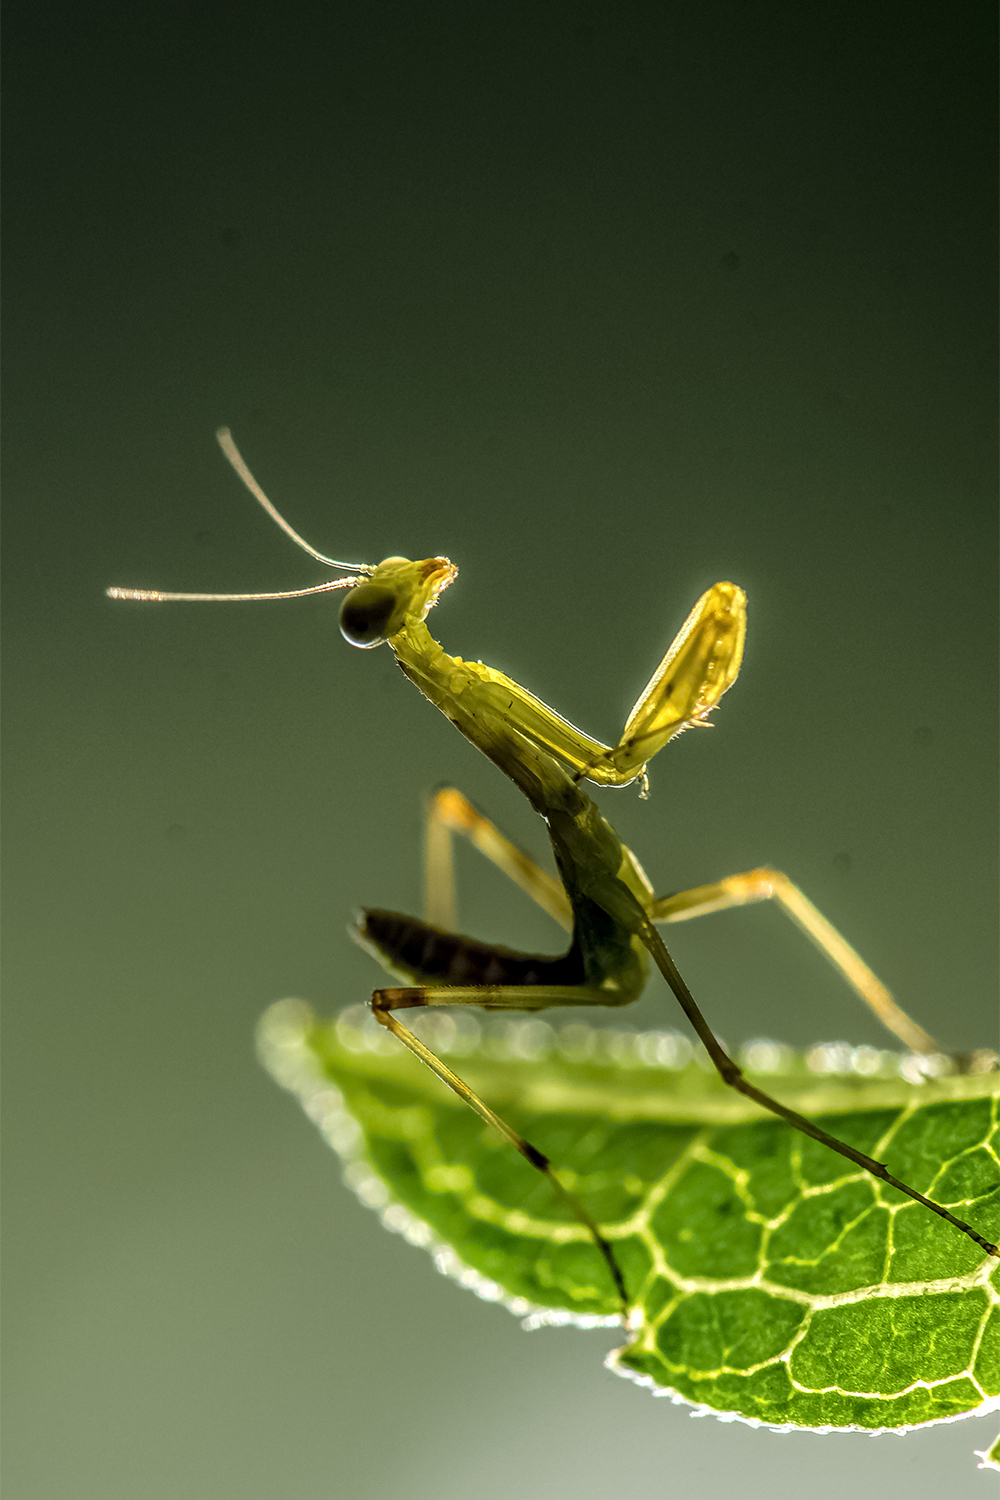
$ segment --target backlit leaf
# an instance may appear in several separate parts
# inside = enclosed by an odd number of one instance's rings
[[[672,1033],[602,1032],[571,1024],[558,1033],[539,1020],[479,1022],[438,1012],[421,1016],[422,1035],[495,1109],[549,1157],[613,1244],[634,1308],[628,1342],[608,1360],[612,1368],[678,1400],[757,1423],[823,1429],[902,1430],[1000,1405],[1000,1265],[952,1226],[725,1088]],[[433,1253],[439,1268],[537,1326],[543,1322],[617,1324],[619,1312],[607,1271],[590,1238],[541,1176],[373,1021],[363,1006],[323,1024],[298,1002],[281,1002],[261,1023],[262,1055],[277,1079],[294,1092],[346,1163],[346,1181],[390,1228]],[[906,1082],[896,1054],[837,1046],[798,1060],[774,1044],[755,1044],[743,1056],[763,1087],[887,1165],[894,1174],[997,1238],[997,1072]]]

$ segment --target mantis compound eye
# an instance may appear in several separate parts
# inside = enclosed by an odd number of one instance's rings
[[[362,583],[347,594],[340,613],[340,627],[342,635],[351,644],[364,649],[371,648],[382,643],[386,637],[386,628],[397,606],[397,596],[393,590],[374,583]]]

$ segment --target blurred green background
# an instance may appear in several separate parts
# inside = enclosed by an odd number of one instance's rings
[[[993,1435],[988,1419],[897,1440],[783,1436],[702,1420],[616,1380],[600,1364],[612,1333],[534,1332],[436,1276],[428,1257],[387,1235],[347,1192],[318,1135],[254,1062],[252,1027],[270,1000],[298,994],[326,1011],[366,998],[379,972],[344,936],[356,903],[419,910],[420,803],[428,787],[452,780],[534,852],[546,841],[517,792],[400,678],[389,655],[344,646],[330,599],[227,607],[113,605],[106,584],[222,590],[298,587],[320,576],[255,507],[222,462],[211,434],[227,422],[271,497],[318,548],[349,558],[448,553],[463,570],[432,620],[446,648],[505,669],[589,731],[610,739],[697,594],[715,579],[734,578],[751,596],[746,665],[709,734],[688,734],[654,762],[652,798],[603,793],[602,805],[664,892],[771,861],[794,876],[946,1046],[990,1044],[995,1009],[996,792],[992,12],[980,4],[811,7],[778,0],[705,0],[698,4],[142,4],[10,0],[7,23],[6,771],[7,777],[7,1494],[14,1500],[257,1500],[261,1497],[439,1500],[698,1494],[986,1493],[970,1452]],[[878,1028],[779,913],[757,908],[676,929],[675,956],[724,1038],[883,1041]],[[462,926],[515,946],[557,948],[560,935],[498,876],[462,856]],[[659,984],[632,1014],[637,1025],[677,1022]]]

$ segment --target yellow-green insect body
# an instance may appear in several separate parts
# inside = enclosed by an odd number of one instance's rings
[[[915,1052],[937,1052],[933,1039],[899,1007],[868,966],[785,874],[763,867],[706,886],[658,898],[639,864],[583,789],[581,782],[620,787],[645,778],[647,764],[678,732],[702,724],[739,673],[746,627],[746,596],[734,583],[718,583],[700,598],[633,709],[617,744],[609,747],[580,731],[502,672],[448,654],[430,633],[425,618],[458,571],[447,558],[388,558],[376,566],[343,564],[316,551],[279,515],[251,475],[225,429],[218,440],[240,477],[279,526],[313,558],[352,576],[275,594],[203,595],[112,589],[113,597],[152,600],[284,598],[347,588],[340,619],[345,640],[366,650],[387,643],[407,677],[468,739],[514,781],[547,825],[560,879],[555,879],[514,846],[454,788],[444,788],[428,804],[424,919],[374,909],[363,912],[355,934],[405,985],[373,992],[374,1017],[543,1174],[593,1237],[626,1315],[630,1295],[611,1247],[579,1198],[563,1184],[554,1165],[501,1117],[398,1019],[399,1011],[429,1006],[471,1005],[495,1010],[534,1011],[557,1006],[625,1006],[641,994],[651,962],[660,970],[724,1081],[748,1098],[923,1205],[995,1256],[998,1248],[947,1209],[894,1178],[884,1166],[752,1085],[717,1040],[663,943],[656,926],[773,898],[807,934],[887,1026]],[[462,834],[572,934],[568,951],[554,956],[522,954],[457,934],[451,838]]]

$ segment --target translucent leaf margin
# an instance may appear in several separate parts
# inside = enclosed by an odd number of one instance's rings
[[[341,1093],[327,1076],[310,1039],[323,1024],[303,1001],[283,1000],[270,1007],[261,1020],[257,1036],[259,1057],[276,1081],[297,1095],[305,1110],[344,1162],[344,1180],[364,1205],[378,1212],[385,1228],[430,1253],[438,1270],[484,1300],[498,1303],[522,1319],[522,1326],[529,1330],[545,1326],[622,1327],[620,1316],[601,1316],[536,1305],[524,1297],[510,1296],[504,1288],[463,1262],[452,1246],[439,1239],[428,1225],[395,1199],[386,1183],[365,1158],[363,1130],[344,1105]],[[989,1398],[974,1409],[909,1425],[874,1427],[849,1424],[808,1426],[801,1423],[771,1422],[697,1402],[617,1363],[629,1345],[607,1356],[609,1370],[692,1412],[777,1432],[810,1431],[816,1433],[857,1432],[873,1436],[888,1433],[902,1434],[1000,1409],[1000,1396]],[[906,1085],[930,1080],[948,1064],[946,1058],[918,1059],[869,1048],[852,1049],[845,1043],[814,1049],[808,1064],[820,1072],[848,1071],[850,1055],[867,1054],[855,1071],[900,1077]],[[661,1043],[665,1033],[634,1034],[605,1031],[610,1050],[621,1037],[630,1049],[648,1039]],[[742,1049],[745,1066],[753,1054],[792,1057],[790,1050],[772,1042],[759,1042]],[[733,1105],[720,1111],[731,1120],[743,1116],[745,1103],[727,1094]],[[338,1022],[365,1015],[368,1008],[357,1006],[342,1014]],[[505,1022],[511,1032],[537,1026],[538,1022]],[[995,1467],[994,1449],[981,1453],[982,1467]],[[396,1045],[380,1031],[375,1045]],[[375,1023],[367,1016],[369,1031]]]

